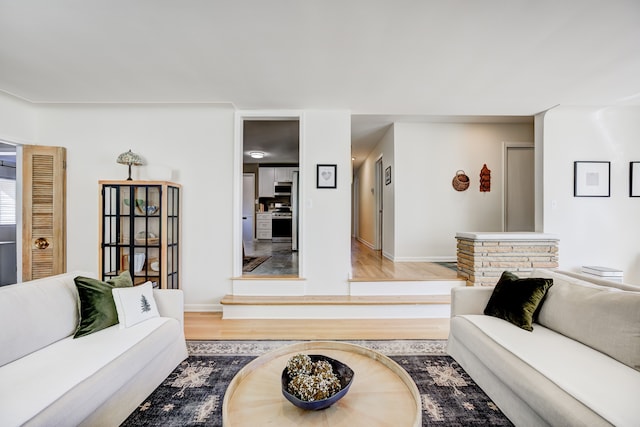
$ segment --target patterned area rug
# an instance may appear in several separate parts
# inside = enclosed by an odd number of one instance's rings
[[[258,257],[245,257],[243,260],[243,272],[250,272],[266,261],[266,260],[270,258],[269,256],[260,256]]]
[[[238,371],[256,357],[269,351],[300,341],[188,341],[189,356],[142,404],[121,426],[222,426],[222,404],[227,386]],[[409,340],[377,341],[367,340],[363,341],[345,341],[370,348],[388,356],[405,369],[411,376],[421,393],[423,426],[512,426],[509,421],[496,406],[451,357],[446,355],[446,341],[436,340]]]

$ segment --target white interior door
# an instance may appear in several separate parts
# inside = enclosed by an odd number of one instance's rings
[[[242,200],[242,236],[243,242],[252,241],[254,236],[255,187],[255,174],[251,173],[243,173]]]
[[[517,144],[515,145],[505,144],[505,211],[504,215],[505,231],[509,232],[514,231],[535,231],[535,197],[534,174],[534,146],[527,144],[528,145]]]

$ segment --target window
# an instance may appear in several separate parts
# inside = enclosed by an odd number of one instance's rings
[[[0,225],[16,225],[16,181],[11,179],[0,178]]]

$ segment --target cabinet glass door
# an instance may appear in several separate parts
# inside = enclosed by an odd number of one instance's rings
[[[179,287],[179,225],[179,188],[168,185],[167,190],[167,254],[166,258],[167,262],[166,271],[166,287],[170,289],[178,289]]]

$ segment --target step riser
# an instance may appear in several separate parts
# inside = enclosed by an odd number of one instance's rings
[[[405,304],[346,305],[323,305],[302,304],[298,305],[223,305],[223,319],[407,319],[450,318],[450,304],[417,304],[413,305]]]
[[[430,281],[420,282],[412,281],[402,282],[398,281],[392,282],[350,282],[350,295],[355,296],[392,296],[396,295],[400,296],[413,295],[450,295],[451,289],[455,287],[466,286],[466,282],[462,280],[458,281]]]
[[[349,283],[349,296],[372,296],[441,295],[450,295],[452,287],[466,286],[466,282],[462,280],[451,280],[447,281],[369,281],[365,282],[353,281]],[[233,295],[252,296],[305,296],[305,282],[291,280],[283,282],[275,280],[234,280],[233,285]]]
[[[282,282],[275,280],[233,280],[233,295],[248,296],[301,296],[305,295],[305,281],[286,281]]]

